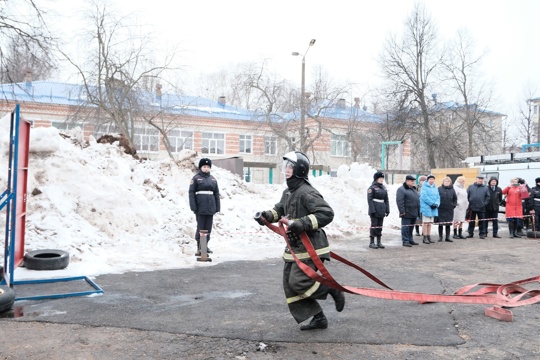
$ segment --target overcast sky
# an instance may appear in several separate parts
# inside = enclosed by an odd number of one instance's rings
[[[415,4],[414,0],[358,1],[335,0],[330,2],[321,0],[304,1],[276,0],[270,2],[239,0],[220,1],[212,0],[199,1],[133,0],[110,0],[126,13],[133,12],[139,15],[142,23],[155,27],[157,37],[161,40],[179,44],[182,51],[181,62],[185,67],[188,80],[196,79],[199,73],[211,73],[237,63],[270,59],[280,75],[299,84],[301,76],[301,58],[291,56],[292,51],[305,52],[311,39],[317,39],[306,57],[308,84],[311,69],[322,65],[335,81],[348,81],[359,84],[353,97],[361,96],[380,81],[379,68],[376,61],[389,34],[401,33],[404,21],[411,12]],[[527,85],[540,80],[537,60],[540,56],[536,30],[537,18],[540,14],[540,1],[468,0],[440,1],[428,0],[423,3],[438,27],[441,42],[454,37],[458,29],[466,27],[475,41],[478,53],[487,51],[482,68],[487,80],[494,80],[501,105],[496,110],[510,115]],[[64,15],[72,16],[68,8],[80,9],[85,0],[56,0]]]

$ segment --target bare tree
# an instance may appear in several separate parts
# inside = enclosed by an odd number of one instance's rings
[[[464,30],[460,30],[454,42],[448,49],[444,65],[449,82],[460,103],[455,105],[452,110],[455,124],[453,131],[461,134],[465,132],[467,141],[466,156],[474,156],[479,150],[483,153],[489,150],[500,137],[501,130],[500,125],[491,127],[494,115],[488,110],[491,104],[493,90],[488,83],[482,80],[478,71],[484,54],[474,55],[474,44],[469,34]]]
[[[428,95],[438,72],[442,66],[442,60],[444,53],[438,46],[436,29],[430,17],[422,5],[417,4],[405,23],[405,28],[401,38],[391,36],[387,40],[379,62],[383,73],[391,84],[392,94],[410,99],[411,105],[417,109],[418,116],[411,118],[410,126],[422,131],[423,141],[428,164],[432,168],[437,167],[435,155],[437,146],[431,125],[431,121]]]
[[[534,115],[531,100],[535,97],[536,89],[533,85],[529,84],[523,91],[518,108],[518,113],[516,121],[517,128],[520,138],[524,140],[526,144],[530,144],[539,141],[537,137],[538,129],[538,122]],[[532,148],[528,148],[528,152],[532,150]]]
[[[307,153],[311,153],[313,162],[317,161],[313,146],[322,136],[325,129],[325,119],[332,118],[332,112],[347,93],[349,86],[332,86],[323,75],[323,70],[316,73],[322,76],[317,76],[312,90],[306,90],[304,94],[306,96],[305,101],[301,101],[302,92],[295,89],[286,79],[281,79],[276,75],[270,75],[265,62],[258,68],[254,68],[251,72],[246,74],[245,84],[255,90],[252,97],[252,108],[278,138],[282,139],[286,144],[289,150],[299,150]],[[306,122],[301,122],[301,104],[305,104]]]
[[[85,42],[87,58],[85,64],[78,63],[71,57],[63,52],[66,58],[76,69],[82,80],[84,96],[86,100],[83,105],[86,113],[97,123],[112,122],[121,134],[127,138],[129,145],[133,148],[136,123],[144,119],[142,112],[150,110],[149,105],[156,103],[141,94],[148,89],[148,79],[160,79],[168,70],[172,70],[174,54],[164,54],[160,65],[156,65],[155,53],[160,53],[150,47],[151,38],[139,28],[131,25],[130,18],[117,16],[115,12],[97,1],[92,1],[92,8],[88,18],[92,25],[91,29],[87,35],[90,41]],[[163,109],[156,110],[152,109],[150,118],[155,118]]]
[[[52,50],[56,40],[49,32],[44,17],[44,11],[37,6],[34,0],[23,0],[14,2],[8,1],[3,1],[0,7],[0,82],[22,82],[29,69],[39,78],[49,75],[48,71],[56,68]],[[21,17],[20,14],[25,12],[33,15]]]

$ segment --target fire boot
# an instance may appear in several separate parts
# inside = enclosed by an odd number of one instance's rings
[[[381,242],[381,235],[378,235],[377,238],[377,247],[381,249],[384,249],[385,247]]]
[[[312,319],[309,324],[301,326],[300,330],[304,331],[306,330],[321,329],[325,329],[328,327],[328,323],[327,319],[322,311],[321,312],[315,315]]]
[[[376,249],[379,247],[374,243],[374,237],[370,237],[370,241],[369,248]]]
[[[331,289],[330,288],[329,293],[332,297],[335,303],[335,305],[336,311],[341,312],[344,308],[345,304],[345,300],[344,293],[341,291],[335,289]]]

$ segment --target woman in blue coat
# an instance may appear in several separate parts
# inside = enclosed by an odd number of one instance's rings
[[[435,183],[435,176],[430,173],[427,178],[422,187],[420,195],[420,212],[422,216],[423,242],[424,244],[428,244],[432,243],[430,235],[431,230],[431,226],[434,221],[434,219],[438,214],[438,208],[440,204],[440,197],[438,189]]]

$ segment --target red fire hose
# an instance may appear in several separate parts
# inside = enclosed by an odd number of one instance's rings
[[[528,290],[520,285],[532,283],[540,283],[540,275],[530,278],[516,281],[506,284],[481,283],[465,286],[457,290],[454,294],[448,295],[400,291],[394,290],[363,268],[334,253],[330,252],[332,258],[359,271],[386,289],[381,289],[347,286],[339,284],[328,271],[319,257],[305,232],[300,235],[302,242],[320,274],[315,271],[298,259],[291,247],[285,229],[286,220],[280,220],[277,226],[269,223],[262,218],[267,227],[283,237],[292,256],[300,268],[312,279],[332,288],[340,290],[348,293],[383,299],[406,301],[417,301],[421,303],[432,303],[437,302],[494,305],[485,309],[485,315],[504,321],[513,321],[513,316],[512,312],[502,307],[516,307],[540,302],[540,290]]]

